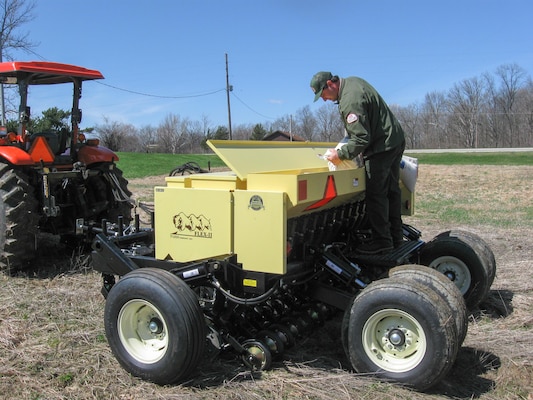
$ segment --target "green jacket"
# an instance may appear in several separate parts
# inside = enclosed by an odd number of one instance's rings
[[[375,154],[390,150],[402,144],[405,140],[404,132],[400,124],[378,92],[366,81],[357,77],[342,78],[338,98],[339,110],[349,138],[347,143],[338,150],[339,159],[352,159],[362,152],[366,158]]]

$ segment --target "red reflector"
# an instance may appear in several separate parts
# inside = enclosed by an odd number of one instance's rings
[[[298,181],[298,201],[306,200],[307,198],[307,180],[301,180],[303,181]]]
[[[324,195],[322,199],[312,204],[305,209],[306,211],[316,209],[321,207],[327,204],[337,196],[335,182],[333,175],[329,175],[327,179],[325,191]]]

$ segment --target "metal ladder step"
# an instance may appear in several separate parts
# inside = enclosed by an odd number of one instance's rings
[[[363,265],[374,265],[384,267],[392,267],[404,264],[409,260],[413,252],[425,244],[426,243],[419,239],[417,240],[405,241],[401,246],[389,252],[381,254],[372,255],[362,254],[355,252],[351,253],[348,257],[357,263]]]

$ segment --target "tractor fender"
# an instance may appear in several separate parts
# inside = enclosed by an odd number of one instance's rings
[[[90,165],[95,163],[106,162],[115,162],[119,160],[119,157],[114,152],[107,148],[98,146],[82,146],[78,151],[78,160],[86,165]]]
[[[35,164],[33,160],[29,154],[23,150],[18,147],[12,146],[0,146],[0,158],[4,159],[11,164],[16,165],[33,165]]]

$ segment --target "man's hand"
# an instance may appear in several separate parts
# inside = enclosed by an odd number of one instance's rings
[[[339,165],[341,162],[341,160],[338,155],[337,150],[332,148],[333,149],[328,149],[325,154],[325,157],[327,161],[329,161],[335,165]]]

